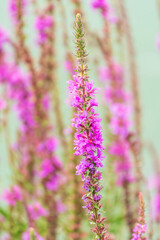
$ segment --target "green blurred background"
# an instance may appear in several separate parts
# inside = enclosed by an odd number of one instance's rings
[[[160,138],[160,127],[159,129],[160,120],[160,52],[157,51],[156,44],[157,35],[160,31],[160,18],[158,18],[158,13],[156,0],[126,0],[128,15],[129,15],[136,52],[136,57],[139,76],[139,87],[142,111],[142,127],[144,146],[152,142],[160,156],[160,150],[159,146]],[[62,25],[64,20],[59,7],[56,5],[55,13],[56,17],[56,54],[59,66],[57,74],[57,80],[59,84],[61,100],[63,111],[63,117],[66,118],[66,126],[70,124],[68,114],[68,105],[66,105],[65,100],[67,97],[67,86],[68,74],[65,73],[64,68],[64,51],[62,35]],[[10,184],[11,171],[9,165],[9,158],[6,147],[6,135],[4,131],[0,131],[0,192]],[[93,11],[90,7],[90,0],[82,0],[85,17],[88,23],[88,25],[91,31],[96,31],[100,33],[102,29],[102,23],[99,11]],[[8,0],[0,0],[0,24],[9,34],[13,35],[13,26],[8,11]],[[33,23],[34,19],[32,11],[28,10],[26,17],[27,24],[26,33],[28,45],[32,51],[32,53],[36,58],[37,54],[37,50],[34,46],[35,33]],[[68,22],[67,25],[71,38],[70,44],[73,49],[73,23],[74,19],[72,5],[69,0],[63,0],[63,5],[64,3],[67,10],[67,18]],[[151,176],[153,171],[152,164],[152,157],[145,146],[143,153],[143,157],[144,161],[143,166],[145,175]],[[18,123],[14,112],[12,112],[9,118],[9,130],[12,144],[15,140],[15,134]],[[91,77],[95,79],[97,78],[95,68],[94,70],[91,65]],[[90,56],[92,59],[92,50],[88,45]],[[43,7],[44,0],[38,0]]]
[[[158,18],[158,14],[156,0],[126,0],[128,13],[129,14],[136,51],[137,57],[137,63],[140,82],[139,82],[141,102],[142,112],[143,139],[145,143],[152,142],[160,155],[159,143],[160,139],[160,130],[159,126],[160,122],[160,106],[159,102],[160,88],[160,54],[157,50],[156,45],[156,40],[158,32],[160,32],[160,19]],[[64,68],[63,63],[64,53],[62,37],[61,29],[63,18],[60,14],[60,9],[56,8],[57,20],[57,29],[56,27],[57,44],[56,53],[58,57],[60,69],[58,75],[59,83],[62,99],[65,100],[67,93],[66,89],[67,87],[66,82],[68,77],[62,69]],[[10,170],[8,164],[8,158],[5,143],[5,136],[2,131],[0,138],[0,190],[8,185],[9,183]],[[90,7],[90,0],[83,0],[84,11],[91,30],[101,31],[101,19],[98,11],[92,11]],[[8,11],[8,0],[0,0],[0,25],[8,31],[8,33],[12,34],[13,24],[12,26]],[[36,51],[33,44],[34,31],[33,30],[33,17],[29,10],[26,17],[28,24],[26,31],[28,37],[29,35],[28,43],[36,57]],[[71,3],[69,6],[69,0],[62,1],[67,9],[68,29],[72,34],[73,17]],[[144,168],[147,175],[152,175],[151,162],[151,157],[148,151],[144,149],[144,157],[145,161]],[[11,139],[14,141],[15,130],[14,130],[17,125],[17,121],[13,112],[9,120],[10,122]],[[64,114],[67,114],[67,108],[63,100],[63,104]],[[43,0],[39,0],[40,1],[43,5]],[[72,41],[70,45],[74,45]]]

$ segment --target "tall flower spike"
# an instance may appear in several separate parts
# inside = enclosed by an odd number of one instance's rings
[[[145,222],[145,217],[144,213],[145,209],[145,206],[142,193],[139,193],[139,214],[138,221],[135,226],[133,230],[132,239],[130,240],[147,240],[147,237],[146,239],[145,234],[147,230],[147,226]]]
[[[94,81],[89,81],[89,77],[87,73],[88,69],[87,63],[87,55],[85,43],[84,38],[83,25],[81,19],[81,15],[77,13],[75,24],[75,35],[76,55],[78,62],[77,71],[76,69],[77,75],[73,75],[73,80],[69,80],[69,87],[72,98],[71,104],[75,109],[76,112],[73,121],[73,125],[76,129],[74,145],[75,145],[75,155],[79,155],[83,157],[80,163],[77,167],[77,175],[82,175],[83,186],[87,193],[82,197],[85,203],[85,207],[89,213],[91,222],[95,225],[92,230],[95,235],[95,239],[100,240],[109,239],[104,223],[105,219],[101,217],[101,213],[100,213],[102,205],[100,202],[102,197],[98,192],[103,188],[100,184],[100,180],[102,179],[101,173],[98,169],[103,166],[102,161],[104,157],[103,154],[103,150],[102,141],[103,143],[101,126],[100,124],[101,120],[95,112],[94,107],[99,105],[98,104],[95,99],[95,94],[97,90],[94,86]]]

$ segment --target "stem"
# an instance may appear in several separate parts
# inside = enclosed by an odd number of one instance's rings
[[[139,95],[138,86],[139,84],[137,71],[136,64],[135,55],[135,51],[132,37],[128,18],[127,13],[125,6],[125,0],[119,0],[119,5],[120,7],[123,20],[124,28],[126,36],[128,50],[129,58],[129,64],[130,70],[131,84],[133,95],[134,112],[134,116],[136,132],[140,140],[141,138],[141,111]]]

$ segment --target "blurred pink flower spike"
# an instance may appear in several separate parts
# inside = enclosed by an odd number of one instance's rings
[[[18,202],[22,201],[22,197],[21,190],[16,184],[15,186],[11,187],[11,190],[5,190],[4,195],[3,193],[3,198],[6,202],[7,203],[11,206],[15,206],[17,202]]]
[[[115,14],[113,9],[108,1],[109,0],[92,0],[91,5],[93,9],[100,9],[103,16],[105,18],[111,23],[117,23],[118,19],[118,18]]]

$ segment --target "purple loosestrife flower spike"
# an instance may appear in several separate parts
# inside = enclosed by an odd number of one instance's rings
[[[145,214],[144,216],[145,207],[142,193],[139,193],[139,216],[138,221],[135,225],[134,229],[133,230],[132,239],[130,240],[147,240],[147,237],[146,239],[145,234],[147,230],[147,226],[145,222]]]
[[[95,225],[92,230],[95,235],[95,239],[100,240],[108,239],[107,232],[105,228],[104,222],[105,218],[102,218],[101,215],[100,210],[102,206],[100,202],[102,197],[98,192],[103,188],[100,184],[100,180],[102,179],[101,173],[98,169],[103,166],[102,161],[104,157],[103,152],[104,149],[102,145],[103,140],[102,137],[102,130],[100,124],[101,120],[95,112],[94,107],[99,105],[98,104],[95,99],[95,94],[97,90],[94,86],[93,81],[89,81],[89,77],[87,73],[88,67],[86,63],[87,59],[87,55],[84,37],[83,27],[80,14],[77,14],[75,24],[75,35],[76,55],[78,62],[77,71],[76,69],[77,75],[73,75],[73,80],[69,80],[69,87],[72,99],[71,104],[75,110],[75,117],[73,120],[73,125],[76,129],[74,145],[75,145],[75,155],[79,155],[83,157],[80,163],[77,167],[77,175],[82,175],[83,186],[87,193],[82,197],[85,203],[85,207],[89,213],[91,222]]]

